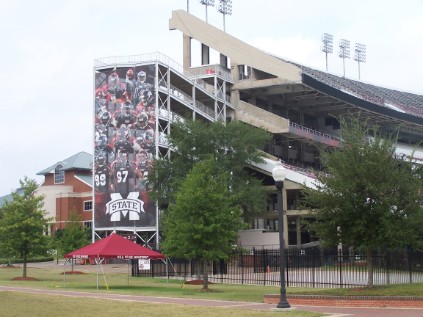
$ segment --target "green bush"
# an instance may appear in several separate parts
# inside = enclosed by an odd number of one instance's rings
[[[23,263],[23,261],[22,259],[14,258],[0,258],[0,264],[18,264]],[[53,261],[55,258],[51,256],[43,256],[45,257],[40,257],[28,258],[28,263],[31,262],[44,262]]]

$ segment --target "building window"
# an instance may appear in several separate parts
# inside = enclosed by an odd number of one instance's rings
[[[54,183],[57,184],[64,183],[64,173],[63,166],[62,164],[58,164],[55,169],[54,172]]]
[[[92,202],[91,200],[89,201],[84,201],[84,211],[92,211]]]
[[[83,222],[84,228],[88,228],[91,229],[92,227],[92,221],[85,221]]]

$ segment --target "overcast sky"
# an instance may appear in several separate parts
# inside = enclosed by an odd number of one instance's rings
[[[168,23],[172,10],[187,9],[187,0],[37,0],[0,0],[0,38],[2,42],[0,53],[0,94],[2,98],[0,105],[0,196],[8,194],[19,186],[19,180],[25,176],[42,181],[36,173],[80,151],[93,152],[93,62],[95,58],[161,52],[182,64],[182,34],[178,31],[169,31]],[[325,55],[320,51],[323,32],[334,36],[334,52],[329,57],[329,72],[343,76],[343,60],[337,57],[339,39],[351,40],[351,57],[356,43],[367,45],[367,62],[361,65],[361,81],[389,88],[423,94],[423,0],[345,1],[323,0],[294,1],[276,0],[233,0],[233,14],[226,17],[226,31],[240,40],[286,59],[320,70],[325,70]],[[208,22],[223,30],[223,18],[214,7],[208,7]],[[206,9],[196,0],[189,0],[189,12],[205,21]],[[358,79],[358,64],[352,58],[346,61],[346,77]]]

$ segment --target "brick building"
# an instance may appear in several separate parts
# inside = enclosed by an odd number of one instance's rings
[[[47,212],[47,216],[53,219],[50,229],[52,234],[58,229],[64,229],[72,211],[77,212],[80,216],[84,226],[91,228],[92,220],[92,210],[93,206],[92,197],[92,162],[93,158],[91,154],[84,152],[80,152],[72,156],[59,161],[36,174],[44,176],[44,180],[41,184],[37,191],[39,195],[44,195],[44,208]]]

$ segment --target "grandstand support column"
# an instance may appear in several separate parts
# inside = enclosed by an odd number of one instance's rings
[[[189,35],[184,34],[183,37],[183,65],[184,69],[189,69],[191,66],[191,51],[192,53],[191,44],[191,37],[187,36]]]
[[[231,93],[231,97],[232,103],[235,107],[235,111],[233,115],[234,117],[231,119],[237,119],[237,105],[239,104],[240,96],[239,90],[232,90]]]
[[[301,238],[301,225],[300,216],[297,216],[296,219],[296,234],[297,246],[301,246],[302,243]]]
[[[232,61],[231,62],[231,70],[232,80],[233,82],[237,82],[240,78],[239,65],[236,63]]]
[[[196,118],[196,86],[194,85],[193,84],[192,89],[193,106],[192,119],[193,120],[197,119]]]

